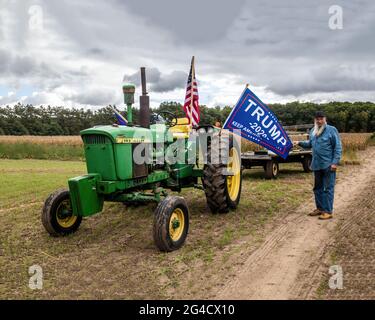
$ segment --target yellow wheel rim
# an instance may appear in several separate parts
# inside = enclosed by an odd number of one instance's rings
[[[73,216],[69,200],[65,200],[61,202],[56,210],[56,219],[58,224],[63,228],[69,228],[73,226],[77,219],[77,216]]]
[[[229,196],[232,201],[236,201],[237,198],[240,190],[241,175],[240,168],[240,158],[237,149],[233,148],[231,148],[229,154],[228,170],[231,175],[227,176],[227,188]]]
[[[174,241],[178,241],[182,235],[185,225],[185,220],[184,213],[181,208],[176,208],[173,212],[170,219],[169,226],[169,230],[170,238]]]

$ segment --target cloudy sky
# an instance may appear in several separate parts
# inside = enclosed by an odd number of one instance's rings
[[[342,1],[336,0],[288,0],[284,1],[246,0],[219,1],[215,0],[160,0],[156,1],[134,0],[0,0],[0,105],[13,104],[20,101],[25,103],[91,107],[95,108],[111,104],[121,105],[122,101],[121,85],[124,79],[139,85],[139,66],[146,68],[152,107],[163,101],[170,100],[183,102],[187,77],[191,56],[196,56],[196,67],[201,103],[211,106],[220,105],[233,105],[241,93],[246,83],[265,103],[284,102],[298,100],[320,102],[335,100],[344,101],[375,101],[375,2],[371,0]],[[329,20],[337,11],[329,13],[331,5],[341,5],[343,16],[342,30],[329,28]]]

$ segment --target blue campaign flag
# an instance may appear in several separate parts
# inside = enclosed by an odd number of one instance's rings
[[[246,88],[225,122],[223,128],[238,134],[236,131],[240,132],[241,137],[258,144],[264,147],[285,159],[286,159],[293,146],[292,142],[274,114],[247,86]]]
[[[127,120],[121,115],[119,111],[117,111],[113,106],[112,108],[114,112],[116,117],[119,124],[120,125],[127,125]]]

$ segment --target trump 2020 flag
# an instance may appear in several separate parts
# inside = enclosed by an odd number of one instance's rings
[[[119,125],[125,125],[125,126],[127,125],[127,121],[116,108],[112,107],[113,110],[117,119]]]
[[[293,145],[287,134],[272,111],[248,88],[246,88],[225,122],[223,128],[231,131],[235,133],[240,130],[241,137],[258,144],[264,147],[285,159],[286,159]]]

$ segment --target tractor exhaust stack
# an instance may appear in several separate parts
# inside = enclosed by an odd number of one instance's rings
[[[140,97],[140,105],[139,122],[140,126],[145,128],[149,128],[150,126],[150,109],[149,96],[147,95],[146,84],[146,80],[145,67],[141,67],[141,78],[142,94]]]

